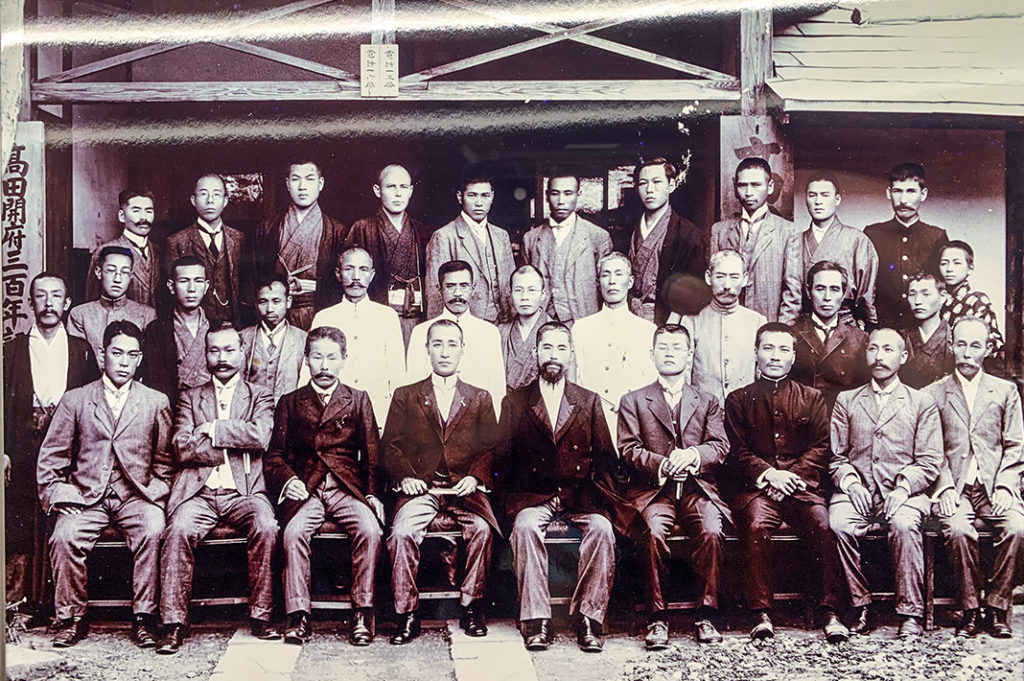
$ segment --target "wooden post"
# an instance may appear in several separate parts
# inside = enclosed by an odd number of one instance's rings
[[[371,37],[372,44],[395,44],[395,0],[372,0],[371,5],[372,16],[371,21],[372,30]]]
[[[1005,320],[1005,377],[1015,380],[1019,389],[1024,383],[1024,326],[1021,322],[1024,316],[1024,229],[1024,174],[1021,170],[1024,159],[1024,134],[1007,130],[1005,141],[1006,165],[1006,292],[1007,308]]]
[[[786,136],[782,125],[770,116],[720,116],[720,215],[722,219],[738,214],[741,208],[733,188],[733,180],[736,167],[741,160],[750,157],[764,158],[772,168],[772,178],[775,185],[774,192],[769,196],[768,203],[772,211],[791,221],[794,215],[794,166],[792,145]]]
[[[772,49],[773,19],[771,7],[743,10],[740,17],[741,111],[743,115],[765,115],[767,110],[766,101],[766,81],[772,74]]]

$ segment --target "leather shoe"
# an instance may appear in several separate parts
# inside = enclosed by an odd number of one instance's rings
[[[250,618],[250,630],[252,635],[256,638],[262,640],[277,640],[282,638],[281,634],[270,622],[254,618]]]
[[[829,610],[826,615],[823,631],[828,643],[834,644],[844,642],[848,640],[850,636],[850,631],[841,621],[835,612]]]
[[[767,612],[762,611],[757,614],[756,618],[756,622],[750,633],[751,639],[760,640],[774,637],[774,627]]]
[[[995,638],[1005,639],[1012,638],[1012,631],[1008,617],[1007,611],[995,608],[990,608],[991,616],[991,622],[989,628],[990,635]]]
[[[399,615],[399,624],[398,631],[388,641],[394,645],[403,645],[408,643],[420,635],[421,631],[421,624],[417,611],[413,611]]]
[[[866,606],[862,606],[858,608],[855,620],[848,630],[853,634],[864,635],[869,633],[874,629],[874,625],[870,615],[870,609]]]
[[[309,614],[303,611],[298,611],[289,615],[288,625],[284,634],[284,642],[288,644],[297,645],[301,645],[311,636],[311,624]]]
[[[81,616],[60,620],[53,628],[56,634],[52,640],[53,647],[58,648],[67,648],[72,646],[86,637],[88,633],[88,622]]]
[[[163,641],[156,650],[156,654],[167,655],[176,654],[183,644],[183,642],[187,635],[185,626],[181,624],[169,624],[165,633]]]
[[[663,650],[669,648],[669,628],[667,623],[662,620],[652,620],[647,627],[647,634],[644,640],[645,648],[652,651],[657,650]]]
[[[897,635],[900,638],[920,637],[923,633],[923,628],[917,618],[912,616],[902,616]]]
[[[577,641],[580,649],[586,652],[601,652],[603,649],[603,642],[600,636],[600,625],[586,616],[582,616],[581,621],[577,630]]]
[[[488,630],[483,613],[483,610],[480,604],[475,603],[465,608],[464,612],[461,618],[460,625],[468,636],[475,637],[482,637],[487,635]]]
[[[551,643],[553,638],[551,627],[548,619],[538,619],[522,623],[523,634],[526,650],[537,651],[547,650]]]
[[[148,614],[136,614],[133,619],[131,635],[133,640],[138,647],[146,649],[151,648],[155,648],[157,644],[157,640],[152,616]]]
[[[370,645],[374,637],[373,630],[373,616],[368,610],[360,608],[353,613],[351,629],[348,638],[350,645],[362,647]]]
[[[723,641],[722,635],[721,635],[710,620],[706,619],[702,619],[695,622],[695,638],[700,643],[715,643]]]
[[[971,638],[976,636],[982,630],[981,619],[978,609],[971,609],[965,611],[959,624],[957,625],[955,635],[961,638]]]

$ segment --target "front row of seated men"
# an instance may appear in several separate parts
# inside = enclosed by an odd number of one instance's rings
[[[665,648],[669,639],[663,590],[670,529],[678,523],[688,537],[701,591],[695,635],[702,643],[721,639],[711,620],[718,606],[723,530],[733,524],[744,541],[747,603],[755,617],[752,638],[771,637],[770,535],[784,521],[805,540],[828,641],[843,641],[851,633],[838,617],[848,587],[854,609],[854,633],[871,629],[870,593],[861,568],[858,540],[884,520],[893,556],[901,637],[921,634],[923,570],[921,523],[934,505],[950,546],[964,617],[957,635],[972,636],[986,625],[995,636],[1010,636],[1008,610],[1024,532],[1024,507],[1020,499],[1022,430],[1020,398],[1011,383],[983,373],[990,333],[984,321],[966,317],[952,329],[956,372],[921,391],[902,385],[897,372],[907,355],[902,336],[886,328],[872,332],[865,352],[871,383],[839,394],[830,423],[823,393],[790,379],[797,336],[785,323],[766,323],[756,333],[757,380],[729,395],[724,407],[683,380],[694,350],[686,327],[668,324],[656,329],[651,354],[659,379],[622,399],[618,419],[618,461],[598,395],[565,380],[573,350],[571,332],[559,322],[547,322],[537,332],[538,379],[506,396],[499,425],[488,392],[465,383],[456,374],[465,345],[459,324],[446,318],[431,324],[426,340],[432,375],[395,392],[381,444],[369,397],[337,379],[346,358],[346,336],[334,327],[316,327],[308,335],[304,354],[311,382],[283,397],[274,415],[271,392],[241,379],[243,355],[239,333],[229,325],[210,328],[204,342],[209,381],[181,393],[174,425],[166,396],[133,380],[142,355],[141,332],[132,322],[115,321],[103,332],[103,378],[68,392],[60,402],[40,451],[37,476],[42,504],[56,519],[49,546],[56,588],[57,646],[70,646],[87,635],[85,559],[106,525],[118,526],[134,556],[133,638],[140,647],[156,647],[155,614],[159,606],[166,634],[157,652],[176,653],[186,638],[195,546],[220,522],[243,530],[248,538],[251,630],[259,639],[281,638],[272,622],[272,558],[283,523],[286,641],[301,644],[310,634],[310,539],[329,518],[352,537],[352,645],[368,645],[374,637],[374,581],[385,521],[379,460],[399,497],[388,545],[399,629],[390,642],[402,645],[419,635],[417,576],[420,544],[432,520],[441,510],[454,516],[467,543],[462,625],[470,636],[487,635],[482,605],[494,538],[502,532],[488,493],[499,492],[509,523],[524,640],[528,649],[545,649],[553,639],[544,531],[556,517],[568,520],[582,531],[578,577],[570,608],[581,649],[598,652],[616,563],[614,528],[636,541],[642,558],[650,622],[644,644],[650,649]],[[974,522],[989,521],[997,531],[995,565],[983,574]],[[826,470],[836,491],[828,501],[823,490]],[[989,619],[979,613],[983,590]]]

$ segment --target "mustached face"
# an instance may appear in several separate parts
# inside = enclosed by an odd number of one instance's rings
[[[335,383],[345,363],[345,356],[339,344],[328,338],[314,340],[310,345],[306,360],[312,381],[320,388],[327,389]]]
[[[207,334],[206,343],[206,359],[209,372],[223,382],[230,380],[240,369],[243,359],[240,336],[233,328]]]

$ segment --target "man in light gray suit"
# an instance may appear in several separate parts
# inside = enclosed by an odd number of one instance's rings
[[[1024,470],[1024,430],[1020,397],[1013,383],[984,373],[983,363],[992,348],[989,326],[979,318],[963,317],[953,329],[952,348],[955,359],[955,372],[924,388],[937,402],[942,424],[945,457],[936,488],[936,514],[942,525],[958,584],[959,606],[965,613],[957,629],[957,636],[974,637],[985,624],[980,612],[980,592],[985,586],[989,633],[998,638],[1012,638],[1008,614],[1011,608],[1015,574],[1024,559],[1024,506],[1021,499],[1021,477]],[[993,526],[996,531],[995,560],[986,583],[980,570],[977,526]]]
[[[801,310],[802,253],[799,228],[793,223],[771,212],[767,202],[775,188],[769,164],[763,158],[752,157],[741,160],[735,171],[733,188],[742,207],[740,215],[714,223],[711,228],[710,254],[723,249],[730,249],[744,254],[748,270],[747,282],[739,304],[762,314],[769,322],[780,321],[791,325]]]
[[[156,646],[154,615],[158,604],[159,545],[164,526],[164,503],[169,492],[171,413],[167,396],[132,380],[141,359],[141,332],[133,323],[123,320],[110,323],[103,335],[104,377],[65,394],[58,404],[39,453],[36,476],[42,509],[56,518],[49,544],[55,591],[57,624],[53,646],[62,648],[72,646],[86,636],[87,573],[86,560],[104,528],[113,524],[123,533],[134,558],[133,583],[133,641],[142,648]]]
[[[259,321],[256,325],[243,329],[240,333],[244,362],[243,376],[247,381],[262,386],[273,393],[275,406],[282,396],[297,389],[304,364],[304,354],[307,332],[287,322],[287,314],[292,302],[285,276],[274,272],[265,277],[258,286],[256,297],[256,310]]]
[[[942,430],[936,402],[930,395],[901,384],[897,369],[906,361],[907,353],[902,336],[891,328],[879,328],[870,335],[866,355],[872,378],[867,386],[839,393],[831,419],[832,459],[828,468],[836,491],[830,502],[829,521],[836,538],[853,605],[857,608],[857,620],[851,631],[865,634],[871,627],[867,612],[872,596],[861,567],[859,541],[873,523],[888,523],[888,536],[895,570],[896,612],[901,618],[899,637],[918,636],[924,631],[919,620],[924,614],[924,561],[921,523],[930,510],[928,491],[937,478],[942,460]]]

